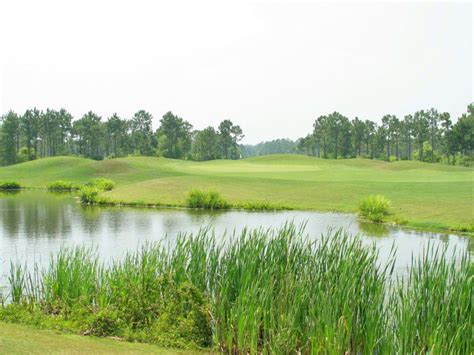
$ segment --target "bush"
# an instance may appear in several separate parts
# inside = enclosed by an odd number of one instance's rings
[[[21,184],[19,182],[13,181],[0,181],[0,190],[17,190],[22,188]]]
[[[99,190],[97,187],[93,186],[84,186],[80,189],[79,194],[79,196],[82,204],[93,204],[98,202],[98,198]]]
[[[194,189],[189,192],[187,199],[187,205],[192,208],[218,209],[225,209],[230,207],[230,204],[216,191],[212,190],[204,191],[198,189]]]
[[[390,205],[391,205],[390,201],[383,196],[379,195],[371,195],[361,200],[359,204],[359,214],[365,218],[373,222],[382,222],[384,218],[389,214]]]
[[[90,180],[86,185],[90,187],[95,187],[101,191],[108,191],[112,190],[115,186],[115,182],[109,179],[103,178],[97,178]]]
[[[57,180],[47,185],[47,189],[51,191],[72,191],[77,190],[81,187],[80,186],[71,182],[61,180]]]

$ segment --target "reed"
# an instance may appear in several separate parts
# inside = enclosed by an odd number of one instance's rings
[[[0,181],[0,190],[18,190],[22,188],[22,184],[16,181],[10,180],[8,181]]]
[[[74,191],[80,189],[80,187],[81,186],[68,181],[58,180],[53,182],[52,182],[47,185],[47,189],[50,191]]]
[[[363,217],[367,219],[372,222],[382,222],[386,216],[388,216],[390,210],[391,202],[383,196],[379,195],[371,195],[362,199],[359,204],[359,214]]]
[[[193,189],[188,193],[187,200],[187,205],[192,208],[217,209],[226,209],[231,207],[229,203],[216,191],[212,190],[204,191],[197,189]]]
[[[76,326],[75,331],[98,335],[113,335],[136,341],[154,342],[166,346],[213,348],[226,353],[429,353],[468,353],[472,346],[472,296],[474,269],[469,255],[450,259],[444,252],[428,249],[422,259],[415,259],[407,274],[393,276],[394,255],[381,265],[375,246],[364,246],[359,238],[350,236],[342,231],[331,232],[314,242],[307,239],[303,228],[288,224],[277,230],[245,230],[240,234],[218,239],[209,228],[192,235],[180,234],[172,246],[160,243],[148,244],[118,260],[107,264],[100,263],[94,250],[82,248],[65,249],[51,259],[50,266],[30,276],[20,265],[11,265],[9,303],[0,310],[0,319],[7,319],[20,309],[31,311],[36,323],[44,316],[43,327],[51,319]]]

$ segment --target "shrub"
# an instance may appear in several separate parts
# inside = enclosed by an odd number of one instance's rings
[[[47,185],[47,189],[51,191],[72,191],[77,190],[81,187],[80,186],[71,182],[61,180],[57,180]]]
[[[0,181],[0,190],[17,190],[22,188],[21,184],[19,182],[15,181]]]
[[[230,207],[230,204],[216,191],[212,190],[204,191],[198,189],[194,189],[189,192],[187,199],[187,206],[194,208],[217,209],[225,209]]]
[[[97,187],[93,186],[84,186],[80,189],[79,194],[79,196],[82,204],[93,204],[98,202],[99,189]]]
[[[86,185],[91,187],[95,187],[101,191],[108,191],[112,190],[115,186],[115,182],[109,179],[103,178],[97,178],[90,180]]]
[[[382,222],[384,218],[389,214],[390,205],[391,205],[390,201],[383,196],[379,195],[371,195],[361,200],[359,204],[359,214],[365,218],[373,222]]]

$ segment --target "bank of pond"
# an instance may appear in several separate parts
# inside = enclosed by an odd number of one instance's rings
[[[198,348],[211,349],[227,353],[441,353],[469,353],[473,348],[472,316],[473,310],[474,267],[469,252],[450,254],[446,248],[430,244],[401,271],[395,268],[396,254],[394,250],[381,260],[376,244],[369,244],[340,230],[326,233],[316,240],[308,237],[303,227],[288,223],[278,229],[245,229],[229,238],[217,235],[208,228],[195,233],[178,235],[172,243],[164,241],[144,244],[133,252],[127,251],[123,257],[104,261],[93,248],[83,247],[62,248],[50,257],[49,263],[28,267],[21,262],[11,264],[7,276],[7,290],[0,309],[0,320],[30,324],[40,327],[87,335],[120,337],[124,340],[156,343],[166,347]]]
[[[0,320],[82,335],[113,337],[132,341],[158,344],[162,347],[211,350],[227,353],[450,353],[468,353],[473,347],[472,318],[472,294],[474,276],[472,237],[416,231],[365,222],[350,214],[324,213],[296,211],[263,211],[257,212],[214,209],[145,209],[83,204],[76,203],[76,193],[54,193],[37,190],[27,190],[4,196],[0,201]],[[367,213],[378,215],[390,203],[375,195],[365,205]],[[95,185],[111,186],[105,181],[96,180],[87,184],[87,188],[98,189]],[[219,197],[195,193],[196,200]]]

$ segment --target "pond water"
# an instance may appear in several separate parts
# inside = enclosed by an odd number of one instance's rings
[[[412,254],[417,255],[430,243],[434,246],[446,246],[449,254],[468,251],[472,256],[474,251],[473,238],[451,234],[431,233],[360,222],[354,214],[322,213],[302,211],[262,212],[225,211],[216,212],[181,209],[166,209],[81,206],[72,195],[60,195],[39,191],[25,191],[20,193],[0,195],[0,274],[4,280],[11,261],[32,264],[36,262],[43,264],[63,246],[83,245],[96,247],[102,259],[119,258],[127,251],[134,250],[144,243],[166,239],[170,244],[179,232],[195,232],[204,227],[210,226],[220,239],[225,233],[228,237],[234,232],[239,233],[244,227],[257,228],[277,228],[289,221],[299,224],[306,223],[305,231],[310,238],[318,238],[329,229],[344,228],[349,234],[360,234],[366,243],[375,243],[379,249],[381,262],[387,258],[393,245],[397,251],[396,269],[405,268],[410,262]]]

